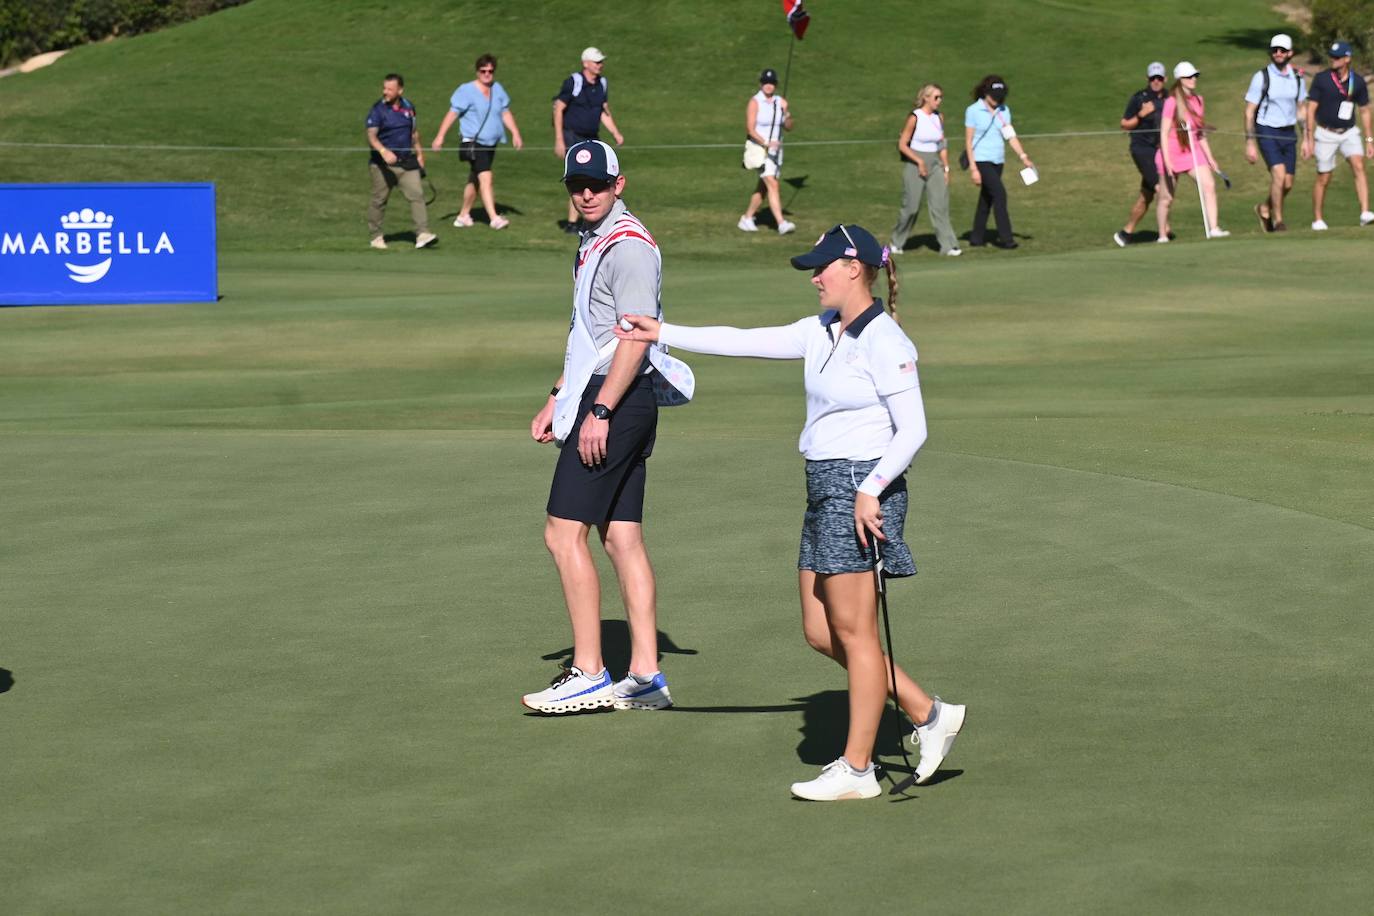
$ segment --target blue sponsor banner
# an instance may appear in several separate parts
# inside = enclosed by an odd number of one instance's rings
[[[0,305],[187,302],[217,300],[216,220],[214,184],[0,184]]]

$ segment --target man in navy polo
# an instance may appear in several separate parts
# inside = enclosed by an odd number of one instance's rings
[[[581,54],[581,70],[565,79],[553,101],[554,151],[561,160],[565,157],[567,149],[582,141],[599,139],[599,130],[602,123],[609,130],[617,145],[623,145],[624,138],[616,126],[609,107],[608,96],[608,82],[602,75],[605,56],[597,47],[587,47]],[[577,232],[578,213],[570,203],[565,231],[571,234]]]
[[[420,173],[424,166],[424,153],[418,130],[416,112],[412,104],[404,98],[404,80],[398,73],[389,73],[384,79],[381,98],[373,105],[366,119],[367,140],[371,149],[369,170],[371,174],[372,191],[368,211],[368,224],[372,249],[387,249],[382,232],[385,209],[392,190],[398,186],[410,204],[416,237],[415,248],[424,248],[436,241],[436,236],[428,230],[427,213]]]
[[[1292,39],[1286,33],[1272,36],[1270,44],[1270,62],[1252,76],[1245,98],[1246,160],[1252,164],[1261,156],[1272,177],[1267,199],[1255,205],[1254,211],[1264,232],[1287,231],[1283,216],[1283,203],[1293,186],[1297,157],[1297,125],[1300,112],[1308,97],[1302,72],[1290,64],[1294,53]]]
[[[1374,135],[1371,131],[1368,88],[1363,78],[1351,70],[1351,50],[1347,43],[1338,40],[1327,49],[1332,68],[1315,76],[1308,94],[1307,134],[1303,147],[1303,158],[1317,157],[1317,174],[1313,192],[1314,216],[1312,230],[1323,231],[1329,228],[1323,217],[1325,191],[1340,157],[1346,158],[1351,167],[1360,208],[1359,225],[1374,223],[1374,212],[1370,212],[1368,189],[1364,161],[1367,155],[1374,155]],[[1354,125],[1357,108],[1362,119],[1365,137],[1362,145],[1360,129]]]
[[[1129,100],[1120,122],[1121,129],[1130,132],[1129,151],[1141,177],[1138,197],[1133,205],[1126,223],[1113,237],[1114,242],[1121,247],[1131,244],[1136,226],[1145,215],[1156,194],[1159,178],[1156,162],[1156,155],[1159,145],[1159,122],[1165,96],[1165,68],[1163,63],[1156,61],[1147,66],[1147,86],[1133,94]],[[1168,224],[1162,221],[1159,226],[1160,238],[1168,238]]]

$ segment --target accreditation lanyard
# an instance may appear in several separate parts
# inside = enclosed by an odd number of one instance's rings
[[[1353,91],[1353,72],[1348,73],[1346,81],[1342,81],[1336,78],[1334,71],[1330,71],[1330,75],[1334,83],[1343,96],[1348,100],[1351,96],[1351,91]],[[1349,86],[1347,90],[1347,82]]]

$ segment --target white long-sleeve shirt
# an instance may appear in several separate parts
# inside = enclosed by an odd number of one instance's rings
[[[725,327],[691,328],[663,323],[659,341],[669,346],[712,355],[804,360],[807,415],[798,448],[808,460],[880,460],[858,490],[876,497],[907,468],[928,435],[916,368],[917,348],[877,300],[841,333],[838,311],[829,310],[784,326],[752,329]]]

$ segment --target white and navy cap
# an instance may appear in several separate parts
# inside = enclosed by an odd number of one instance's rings
[[[1155,77],[1164,78],[1166,74],[1166,70],[1165,66],[1162,62],[1156,61],[1150,63],[1147,68],[1147,78],[1151,78]]]
[[[605,61],[605,56],[601,50],[594,46],[589,46],[583,50],[580,59],[586,61],[590,61],[599,63]]]
[[[1293,51],[1293,44],[1292,39],[1288,34],[1281,33],[1273,36],[1270,42],[1270,48],[1281,48],[1289,51]]]
[[[1334,59],[1351,56],[1351,49],[1349,44],[1343,41],[1335,41],[1328,49],[1328,57]]]
[[[575,144],[567,150],[565,157],[565,168],[562,179],[564,182],[573,177],[586,177],[598,180],[609,181],[620,175],[620,167],[616,153],[608,144],[598,140],[584,140]]]
[[[792,265],[798,270],[809,270],[825,266],[839,258],[852,258],[874,267],[884,266],[889,256],[888,250],[878,243],[872,234],[860,226],[839,224],[820,237],[810,252],[790,258]]]
[[[1181,61],[1174,67],[1173,74],[1174,78],[1178,79],[1192,77],[1200,75],[1200,72],[1188,61]]]

